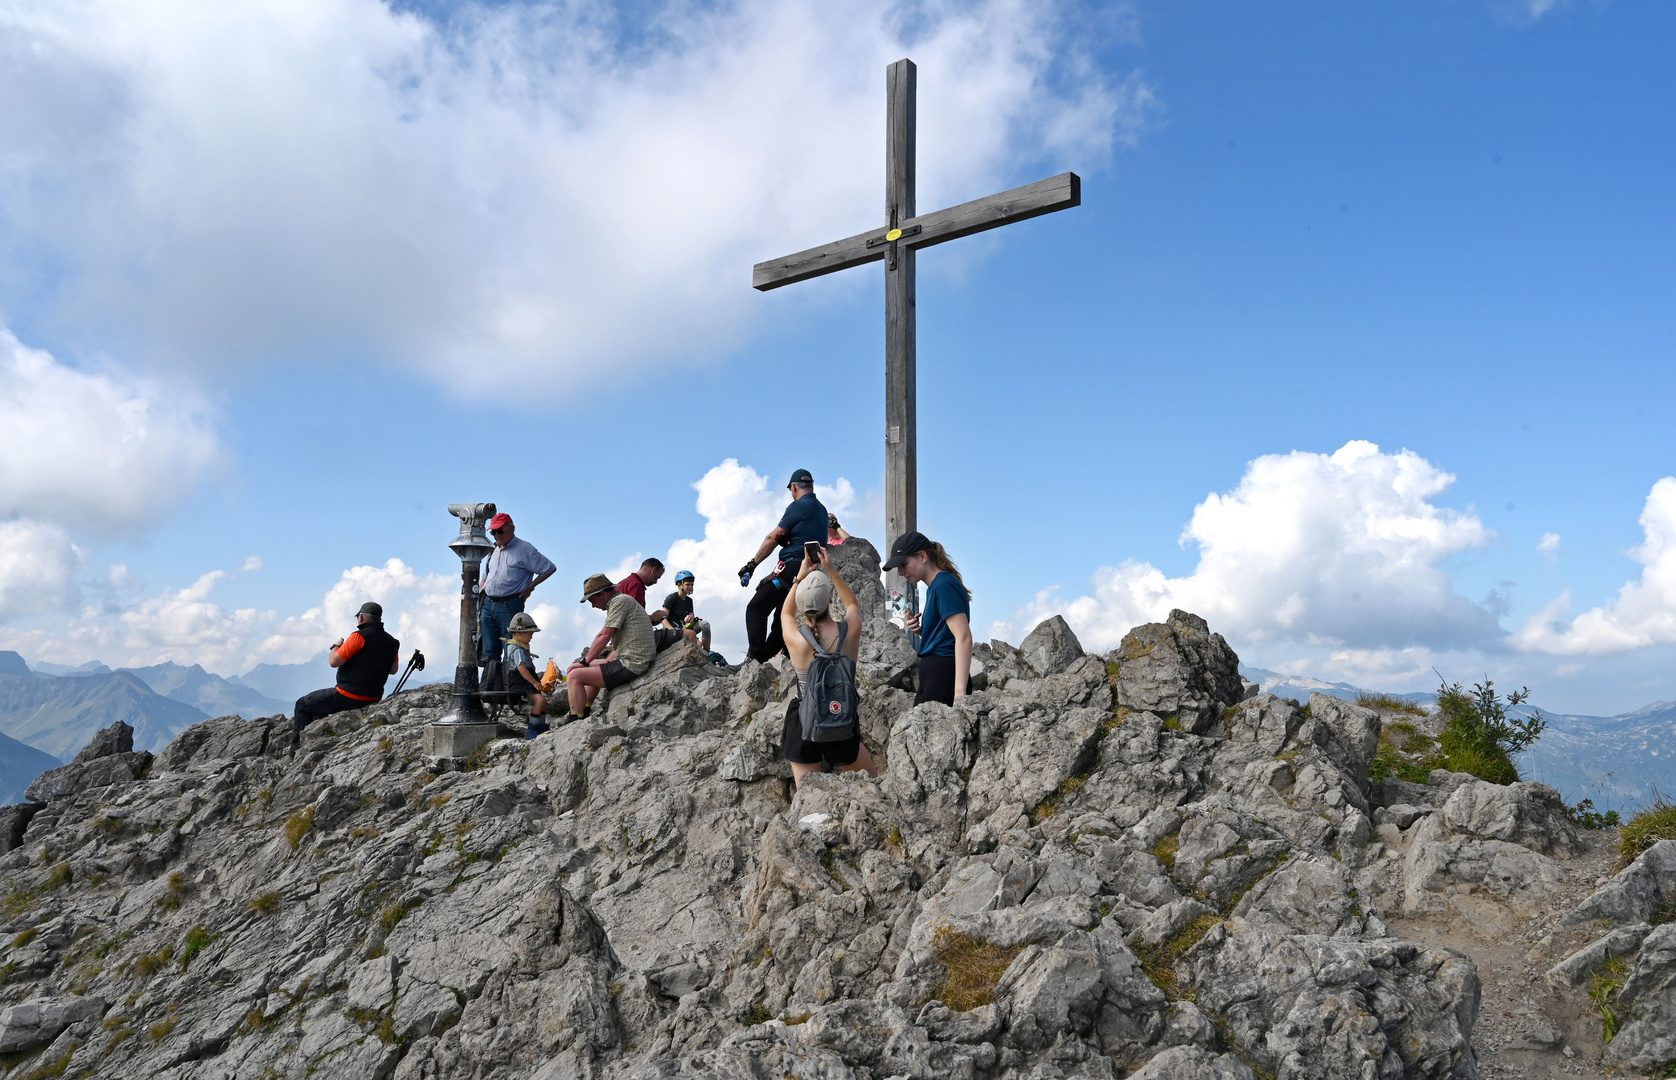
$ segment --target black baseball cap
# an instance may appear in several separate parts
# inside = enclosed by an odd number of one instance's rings
[[[792,474],[787,486],[788,488],[793,485],[802,485],[813,486],[813,481],[811,473],[806,469],[798,469]]]
[[[376,620],[382,620],[383,610],[381,605],[376,602],[370,601],[362,604],[358,611],[358,616],[366,616]]]
[[[929,550],[933,544],[922,532],[910,531],[899,536],[892,546],[890,554],[882,566],[882,570],[892,570],[901,566],[909,556],[917,552]]]

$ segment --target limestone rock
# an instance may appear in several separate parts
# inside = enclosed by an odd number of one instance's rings
[[[1605,1062],[1639,1074],[1662,1073],[1676,1057],[1676,923],[1665,923],[1652,931],[1642,944],[1632,969],[1617,997],[1615,1007],[1627,1020],[1606,1048]]]
[[[81,765],[99,758],[132,752],[134,729],[124,721],[118,721],[96,732],[90,741],[69,764],[74,765]]]
[[[1109,659],[1119,667],[1114,683],[1118,704],[1128,709],[1176,717],[1184,730],[1200,733],[1220,718],[1223,709],[1245,700],[1244,684],[1238,672],[1238,658],[1220,635],[1211,633],[1203,618],[1174,609],[1164,623],[1148,623],[1129,632]]]
[[[132,781],[140,776],[151,763],[152,755],[148,752],[129,752],[97,757],[84,762],[74,763],[44,772],[33,781],[25,793],[26,799],[36,802],[49,802],[75,795],[83,791]]]
[[[1083,650],[1077,638],[1062,616],[1055,615],[1040,623],[1027,635],[1019,647],[1020,656],[1037,676],[1061,674],[1077,659],[1083,655]]]
[[[311,724],[297,759],[284,759],[285,719],[213,718],[182,733],[152,761],[102,736],[98,754],[42,778],[45,802],[0,810],[7,980],[0,988],[7,1038],[74,1053],[67,1075],[344,1080],[626,1080],[633,1078],[1112,1080],[1125,1076],[1248,1077],[1240,1057],[1277,1076],[1469,1076],[1477,982],[1469,959],[1392,938],[1370,903],[1387,887],[1460,904],[1542,907],[1564,845],[1527,792],[1504,813],[1446,772],[1423,786],[1364,785],[1378,721],[1351,705],[1251,695],[1226,644],[1191,614],[1133,631],[1112,657],[1085,656],[1061,620],[1042,624],[1020,649],[995,641],[979,649],[991,679],[957,706],[911,705],[912,649],[887,619],[874,548],[854,540],[834,552],[863,605],[862,730],[883,774],[811,773],[794,789],[778,745],[793,676],[784,660],[721,669],[684,644],[665,651],[643,677],[602,697],[593,718],[530,739],[497,739],[468,761],[425,758],[422,732],[450,706],[447,686],[427,686]],[[1665,903],[1664,854],[1656,848],[1592,902],[1628,914]],[[1631,1012],[1659,1031],[1663,939],[1651,932],[1625,958],[1639,974]],[[53,1029],[29,1016],[68,997],[117,1003]],[[1378,813],[1408,858],[1381,860],[1370,819]]]
[[[0,1010],[0,1053],[15,1053],[48,1044],[66,1028],[77,1022],[97,1019],[105,1010],[105,1002],[97,998],[73,996],[37,998]]]
[[[1196,1046],[1179,1046],[1164,1050],[1147,1062],[1145,1066],[1131,1075],[1131,1080],[1256,1080],[1256,1074],[1231,1053],[1217,1055]]]
[[[1663,840],[1647,850],[1628,867],[1614,876],[1562,920],[1563,926],[1577,926],[1599,921],[1617,925],[1631,925],[1653,921],[1665,910],[1676,907],[1676,840]]]
[[[1308,705],[1310,717],[1298,734],[1299,740],[1320,747],[1329,759],[1349,776],[1365,785],[1368,770],[1377,751],[1382,726],[1378,713],[1332,696],[1317,692],[1311,694]]]
[[[1525,782],[1503,785],[1475,780],[1460,784],[1442,808],[1443,821],[1451,832],[1463,836],[1514,843],[1551,856],[1569,857],[1581,849],[1580,837],[1558,792],[1545,784]]]

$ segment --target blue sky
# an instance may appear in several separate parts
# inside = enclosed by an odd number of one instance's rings
[[[1133,623],[1189,603],[1257,665],[1404,691],[1490,674],[1558,711],[1612,713],[1676,695],[1676,482],[1668,413],[1676,339],[1676,76],[1663,54],[1676,11],[1616,3],[1027,5],[734,4],[613,19],[605,6],[386,7],[361,0],[314,0],[207,13],[160,3],[151,19],[90,7],[0,15],[0,281],[0,320],[19,345],[0,349],[0,477],[0,643],[37,661],[200,662],[222,673],[312,657],[367,594],[403,613],[410,640],[447,652],[452,500],[495,499],[562,568],[540,594],[551,653],[568,654],[587,632],[573,593],[581,576],[656,553],[700,569],[699,603],[736,653],[741,591],[726,580],[770,523],[788,471],[810,467],[858,535],[882,532],[882,280],[876,265],[762,295],[748,289],[750,263],[871,227],[881,210],[884,64],[906,54],[919,63],[922,210],[1071,169],[1083,175],[1082,207],[925,252],[919,262],[920,524],[953,552],[974,592],[974,622],[1016,639],[1036,617],[1063,610],[1088,643],[1108,648]]]

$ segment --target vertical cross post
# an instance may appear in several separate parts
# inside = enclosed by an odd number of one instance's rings
[[[902,533],[917,528],[915,247],[894,241],[889,243],[886,264],[886,535],[883,540],[888,547]],[[887,70],[886,213],[889,230],[894,231],[916,216],[916,66],[905,58],[890,65]],[[908,592],[899,574],[892,572],[890,588]]]

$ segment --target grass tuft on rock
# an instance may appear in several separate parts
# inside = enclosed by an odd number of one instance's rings
[[[1007,968],[1023,949],[1022,945],[1002,947],[945,926],[938,929],[933,941],[933,953],[945,972],[944,979],[933,992],[934,997],[956,1012],[966,1012],[993,1002],[995,989]]]
[[[1191,922],[1176,935],[1159,946],[1136,945],[1133,950],[1150,980],[1172,1001],[1191,1000],[1192,995],[1181,988],[1175,972],[1175,964],[1185,953],[1200,941],[1222,920],[1216,915],[1206,914]]]
[[[1420,717],[1427,715],[1426,709],[1418,704],[1383,693],[1363,693],[1357,698],[1356,705],[1366,708]]]
[[[292,851],[296,851],[304,837],[313,829],[316,807],[311,805],[293,814],[286,822],[284,826],[284,833]]]
[[[1616,1012],[1616,1000],[1629,971],[1628,960],[1622,957],[1617,957],[1607,961],[1601,970],[1595,974],[1588,988],[1588,996],[1595,1010],[1601,1016],[1603,1027],[1602,1042],[1609,1043],[1619,1030],[1619,1021]]]
[[[249,902],[248,908],[265,916],[273,914],[280,906],[282,899],[281,893],[277,891],[272,891],[261,894]]]
[[[1619,837],[1620,865],[1627,865],[1660,841],[1665,839],[1676,840],[1676,805],[1669,802],[1655,789],[1651,803],[1631,817],[1628,823],[1624,825]]]
[[[1175,863],[1175,858],[1180,846],[1179,833],[1173,832],[1157,840],[1152,846],[1149,853],[1159,860],[1166,871],[1172,870]]]
[[[208,930],[204,925],[200,924],[194,926],[188,933],[181,953],[180,962],[183,969],[189,967],[190,963],[199,953],[216,939],[217,935]]]

